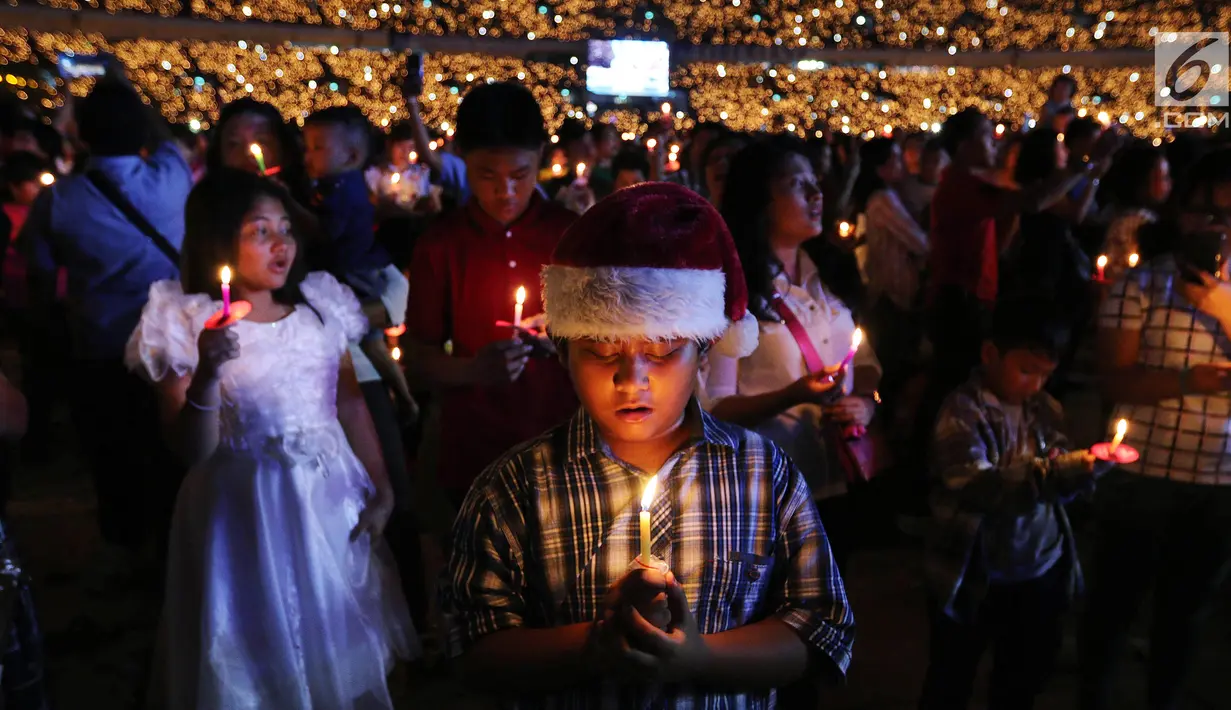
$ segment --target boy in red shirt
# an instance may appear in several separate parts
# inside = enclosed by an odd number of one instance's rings
[[[537,188],[537,172],[547,134],[540,107],[529,91],[515,84],[497,83],[480,86],[468,93],[458,110],[455,141],[467,168],[467,178],[472,195],[468,202],[436,222],[417,242],[410,270],[410,295],[406,321],[414,371],[422,382],[438,392],[440,413],[436,483],[453,508],[458,505],[479,473],[507,449],[565,420],[578,405],[567,375],[545,341],[512,329],[517,289],[524,288],[527,295],[522,311],[527,317],[542,312],[538,274],[575,215],[542,197]],[[448,529],[448,512],[427,496],[421,496],[420,514],[432,513],[437,525],[421,520],[429,528]]]

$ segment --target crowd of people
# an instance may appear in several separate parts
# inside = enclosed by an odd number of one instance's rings
[[[521,85],[489,82],[463,97],[451,136],[435,134],[419,120],[414,86],[405,87],[411,118],[382,135],[353,107],[321,109],[299,127],[250,98],[227,104],[206,136],[165,124],[118,75],[51,120],[0,110],[4,332],[21,354],[20,378],[0,379],[0,434],[21,444],[0,471],[0,513],[9,496],[12,463],[44,461],[61,447],[51,422],[58,406],[70,410],[78,453],[93,474],[103,548],[89,584],[121,595],[153,575],[162,618],[148,678],[149,708],[392,708],[387,678],[397,662],[450,656],[468,685],[518,707],[815,707],[818,686],[841,679],[857,653],[859,600],[848,600],[842,576],[875,523],[920,536],[930,607],[930,658],[920,709],[966,708],[986,649],[994,653],[988,708],[1031,708],[1056,666],[1066,614],[1084,586],[1070,504],[1090,500],[1096,540],[1081,636],[1081,709],[1107,709],[1132,622],[1153,586],[1148,707],[1176,709],[1203,619],[1231,568],[1231,295],[1225,264],[1231,219],[1231,154],[1215,133],[1186,132],[1160,147],[1076,114],[1068,77],[1057,79],[1037,126],[1003,134],[973,107],[952,114],[937,135],[896,132],[872,139],[742,134],[705,122],[679,135],[661,124],[626,142],[611,124],[568,121],[551,137],[536,99]],[[1131,462],[1073,444],[1058,400],[1089,373],[1101,384],[1109,437],[1122,419]],[[18,598],[2,677],[8,708],[45,708],[29,590]]]

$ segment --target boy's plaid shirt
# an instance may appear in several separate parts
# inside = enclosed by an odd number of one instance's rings
[[[548,628],[595,620],[608,587],[621,578],[638,553],[640,497],[646,477],[615,460],[601,440],[593,420],[582,410],[567,423],[514,450],[485,471],[470,490],[455,523],[452,557],[442,591],[442,605],[451,618],[451,648],[462,653],[485,635],[517,627]],[[692,402],[689,419],[697,424],[698,435],[665,467],[652,508],[653,553],[667,562],[684,589],[703,634],[714,634],[776,616],[794,629],[816,655],[823,655],[844,674],[850,662],[855,623],[821,523],[802,475],[777,447],[755,433],[717,421]],[[680,686],[662,688],[603,692],[598,688],[519,698],[516,707],[573,708],[773,708],[774,691],[718,694]]]
[[[933,519],[925,550],[925,571],[930,589],[946,615],[962,623],[972,620],[990,585],[980,554],[980,531],[985,515],[1029,509],[1043,501],[1054,505],[1056,517],[1065,538],[1067,562],[1070,566],[1069,593],[1073,597],[1083,585],[1074,536],[1062,502],[1089,488],[1070,488],[1065,479],[1049,476],[1049,454],[1063,452],[1069,443],[1063,432],[1063,411],[1058,401],[1043,392],[1023,404],[1021,427],[1016,432],[1009,426],[999,398],[982,386],[982,374],[978,372],[948,396],[938,416],[932,447],[932,492],[930,497]],[[1035,455],[1020,456],[1024,436],[1030,437]]]

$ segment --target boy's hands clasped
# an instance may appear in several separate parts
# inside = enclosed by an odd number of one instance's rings
[[[599,617],[592,628],[587,648],[593,662],[603,668],[603,674],[612,676],[624,682],[653,684],[687,681],[696,677],[708,662],[709,650],[682,587],[670,572],[663,573],[650,569],[633,569],[613,585],[604,599]],[[646,619],[639,609],[645,607],[637,601],[651,597],[665,592],[670,619],[662,629]]]

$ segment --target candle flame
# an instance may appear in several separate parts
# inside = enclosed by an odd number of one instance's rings
[[[230,285],[232,276],[230,268],[227,266],[223,266],[220,272],[221,283],[225,285]]]
[[[524,305],[526,298],[526,290],[524,286],[522,286],[517,289],[515,299],[516,297],[516,305]]]
[[[1122,439],[1126,435],[1127,429],[1128,424],[1126,419],[1120,419],[1117,424],[1116,431],[1116,437]]]
[[[438,144],[436,140],[434,140],[429,143],[429,149],[433,151],[437,150],[438,148]]]
[[[552,171],[553,175],[560,175],[563,171],[563,166],[558,163],[552,164]]]
[[[253,156],[258,160],[263,160],[263,151],[260,145],[256,143],[250,144],[250,151]]]
[[[657,476],[652,476],[647,482],[643,490],[641,501],[641,508],[644,512],[649,510],[655,496],[657,484]]]
[[[396,185],[400,182],[401,178],[400,173],[393,173],[390,178],[391,184]]]
[[[657,144],[657,140],[651,137],[647,142],[647,148],[650,150],[654,150]]]
[[[670,152],[675,153],[679,153],[680,151],[680,146],[677,144],[672,144],[670,147]]]
[[[864,335],[862,328],[857,327],[854,331],[851,338],[851,350],[857,350],[863,342]]]
[[[50,186],[54,184],[56,180],[55,176],[49,172],[45,172],[40,175],[39,179],[40,183],[44,186]]]
[[[586,163],[578,163],[576,169],[576,174],[578,178],[584,177],[586,169]]]
[[[394,361],[399,361],[401,357],[402,353],[400,348],[395,346],[391,351],[391,356]]]
[[[843,221],[839,223],[839,235],[844,238],[849,236],[851,230],[851,226],[849,222]]]
[[[416,164],[418,159],[417,151],[411,151],[409,154],[409,162],[412,164]]]
[[[1131,268],[1136,268],[1139,262],[1139,255],[1135,253],[1129,255],[1128,259],[1128,263]]]
[[[664,102],[660,107],[663,114],[669,114],[671,111],[671,103]]]
[[[1108,257],[1105,255],[1100,255],[1097,260],[1097,264],[1098,268],[1102,269],[1106,267],[1108,263]]]

